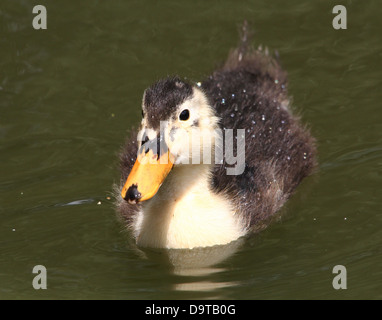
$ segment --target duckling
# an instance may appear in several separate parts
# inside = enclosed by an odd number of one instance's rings
[[[265,228],[304,178],[312,173],[316,165],[316,153],[315,140],[292,112],[287,91],[287,77],[278,60],[260,49],[256,50],[250,46],[248,26],[244,23],[239,46],[230,52],[224,65],[201,82],[192,83],[177,76],[161,79],[145,90],[142,103],[142,121],[138,131],[132,131],[121,153],[121,183],[118,189],[118,210],[132,231],[138,246],[146,247],[183,249],[227,244],[249,233]],[[231,164],[224,155],[220,161],[194,161],[191,150],[199,150],[199,159],[224,148],[221,137],[216,132],[224,132],[231,129],[234,134],[240,131],[241,139],[236,135],[237,145],[233,144],[233,152],[244,159],[242,169],[236,174],[227,174]],[[207,143],[199,139],[192,139],[195,129],[210,137],[211,149],[205,152]]]

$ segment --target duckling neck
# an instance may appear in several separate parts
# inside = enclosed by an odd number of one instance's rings
[[[222,195],[218,195],[212,192],[210,185],[211,165],[183,165],[175,167],[169,175],[155,196],[142,204],[142,209],[138,216],[134,227],[138,245],[146,247],[185,248],[202,247],[228,243],[238,238],[244,234],[244,229],[241,224],[231,202]]]

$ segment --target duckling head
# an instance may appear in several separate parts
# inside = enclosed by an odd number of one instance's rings
[[[178,78],[178,77],[160,80],[145,91],[142,104],[142,121],[137,138],[139,147],[136,161],[126,181],[121,193],[124,199],[133,204],[150,199],[155,195],[174,166],[181,166],[189,164],[200,164],[201,154],[204,160],[208,149],[210,157],[216,141],[215,133],[218,126],[218,119],[205,94],[198,86],[194,86]]]

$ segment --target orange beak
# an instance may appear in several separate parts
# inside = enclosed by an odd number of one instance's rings
[[[164,153],[159,156],[150,149],[147,151],[143,148],[136,161],[126,181],[121,193],[122,198],[132,204],[147,200],[153,197],[157,192],[165,179],[173,167],[174,160],[169,151]]]

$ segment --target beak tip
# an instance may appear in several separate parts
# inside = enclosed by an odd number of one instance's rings
[[[136,184],[132,184],[127,190],[127,191],[125,195],[124,200],[129,202],[131,204],[137,204],[139,200],[140,200],[142,196],[140,192],[138,190],[138,185]]]

